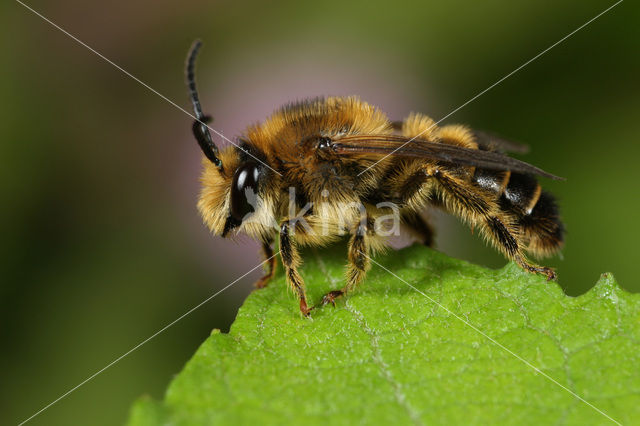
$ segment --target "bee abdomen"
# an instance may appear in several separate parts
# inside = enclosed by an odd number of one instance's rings
[[[564,236],[564,228],[559,216],[558,208],[553,196],[542,190],[535,178],[529,175],[517,173],[511,173],[501,191],[496,191],[499,205],[501,210],[513,216],[525,240],[528,244],[528,250],[535,255],[550,255],[557,251],[562,245]],[[489,184],[490,179],[493,175],[493,187],[495,187],[502,172],[492,171],[481,171],[479,180],[474,178],[477,184],[484,183],[486,188]]]
[[[541,193],[541,189],[535,178],[531,176],[519,173],[512,173],[508,171],[492,170],[477,168],[474,172],[472,179],[473,183],[480,188],[486,191],[494,194],[499,201],[502,210],[510,211],[514,210],[520,214],[530,214],[533,208],[537,203]]]
[[[539,198],[541,193],[541,188],[534,177],[518,173],[512,173],[509,178],[509,180],[501,196],[508,201],[513,206],[519,209],[527,215],[531,213]]]
[[[554,197],[549,192],[541,191],[539,198],[537,202],[530,213],[519,217],[518,221],[523,230],[525,235],[529,240],[529,251],[536,255],[545,256],[553,254],[562,246],[564,239],[564,226],[559,215],[559,210]]]
[[[500,195],[504,192],[506,186],[509,181],[510,173],[509,171],[490,170],[488,169],[476,168],[472,180],[474,184],[487,191]]]
[[[564,227],[560,219],[557,205],[553,196],[547,192],[543,191],[534,177],[525,174],[477,168],[472,178],[473,183],[484,190],[495,194],[500,210],[507,213],[515,219],[515,225],[519,228],[529,251],[536,255],[544,256],[552,254],[560,248],[564,239]]]

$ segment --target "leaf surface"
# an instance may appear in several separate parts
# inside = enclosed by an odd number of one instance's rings
[[[484,424],[498,422],[512,424],[614,424],[608,417],[625,424],[640,423],[640,296],[621,290],[611,274],[604,274],[589,292],[577,298],[567,297],[557,285],[520,270],[514,263],[500,270],[491,270],[460,261],[421,246],[413,246],[374,258],[382,266],[374,265],[362,287],[346,299],[312,312],[312,320],[300,317],[295,299],[288,290],[281,272],[266,289],[254,291],[245,301],[228,335],[215,330],[170,385],[163,402],[142,398],[134,404],[128,424],[135,426],[163,424],[184,425],[235,424],[418,424],[445,423]],[[342,288],[345,257],[343,245],[319,251],[306,251],[302,271],[311,301],[318,301],[327,291]]]

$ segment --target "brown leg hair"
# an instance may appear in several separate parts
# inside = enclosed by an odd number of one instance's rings
[[[372,225],[363,220],[357,224],[355,229],[349,241],[348,250],[348,258],[349,262],[347,266],[346,279],[346,285],[340,290],[331,291],[324,296],[321,302],[322,306],[331,303],[335,306],[335,300],[356,288],[366,275],[370,267],[369,250],[369,246],[367,232]]]
[[[486,228],[489,235],[502,249],[508,257],[516,262],[522,268],[529,272],[543,274],[547,276],[547,280],[552,280],[556,278],[556,273],[552,268],[538,266],[529,262],[523,252],[522,245],[522,241],[518,242],[518,239],[508,229],[500,218],[496,217],[485,218],[486,222]]]
[[[264,267],[265,273],[254,285],[258,288],[262,288],[266,287],[275,274],[276,266],[276,258],[273,254],[273,250],[271,246],[273,242],[273,238],[269,238],[268,240],[262,242],[261,251],[263,259],[266,261],[265,268]]]
[[[512,222],[506,214],[490,207],[496,201],[491,199],[491,195],[467,189],[469,185],[460,178],[452,175],[446,171],[436,170],[431,175],[438,181],[441,196],[447,209],[466,218],[470,223],[479,225],[494,244],[510,259],[514,261],[527,271],[533,273],[538,273],[546,275],[548,280],[555,279],[556,275],[553,269],[536,265],[529,262],[523,252],[526,245],[526,239],[517,228],[509,224]]]
[[[308,318],[310,312],[313,308],[308,307],[304,282],[297,269],[300,263],[300,259],[295,242],[292,241],[292,236],[291,227],[296,225],[295,221],[286,220],[281,223],[280,232],[280,248],[282,261],[285,271],[287,282],[299,299],[301,313]]]

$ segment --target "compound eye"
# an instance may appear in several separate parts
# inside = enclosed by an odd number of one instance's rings
[[[242,222],[246,215],[255,211],[257,187],[259,175],[259,170],[257,164],[252,162],[248,162],[240,166],[236,171],[233,178],[231,190],[231,216],[237,221]]]

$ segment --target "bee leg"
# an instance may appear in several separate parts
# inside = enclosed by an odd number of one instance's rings
[[[431,226],[419,213],[411,211],[406,211],[401,214],[401,220],[407,227],[412,234],[424,245],[429,247],[433,247],[434,233],[433,229]]]
[[[511,231],[506,224],[510,222],[508,218],[494,212],[490,207],[491,201],[487,194],[469,190],[459,178],[445,170],[426,170],[429,175],[434,177],[442,190],[441,195],[446,209],[471,219],[470,222],[482,226],[487,235],[506,256],[520,265],[525,270],[532,273],[538,273],[546,275],[548,280],[555,279],[556,275],[553,269],[532,264],[527,259],[523,252],[525,244],[521,235],[516,231]]]
[[[527,261],[524,255],[519,255],[515,260],[522,268],[529,272],[533,273],[542,274],[546,276],[548,281],[556,281],[557,275],[553,268],[545,267],[538,266]]]
[[[335,306],[335,300],[349,292],[358,286],[365,276],[370,267],[369,246],[367,234],[368,226],[366,221],[363,221],[357,225],[355,232],[351,236],[348,247],[348,258],[349,262],[347,267],[346,280],[346,286],[342,289],[329,292],[322,299],[321,304],[324,305],[330,303]]]
[[[518,238],[512,234],[501,219],[497,217],[486,217],[486,225],[491,238],[499,245],[508,257],[516,262],[520,267],[529,272],[534,273],[543,274],[547,276],[547,281],[555,280],[556,274],[552,268],[538,266],[529,262],[523,253],[521,248],[522,244],[518,242]]]
[[[266,287],[275,274],[276,264],[276,258],[273,253],[271,245],[274,239],[270,238],[266,241],[263,240],[261,250],[263,258],[265,261],[265,274],[254,284],[258,289]]]
[[[301,313],[307,318],[313,308],[308,308],[304,282],[297,269],[300,263],[300,258],[295,244],[291,238],[291,226],[295,226],[295,222],[286,220],[281,223],[280,232],[280,244],[281,256],[285,271],[287,282],[291,288],[299,298],[300,308]]]

